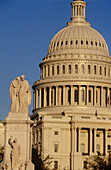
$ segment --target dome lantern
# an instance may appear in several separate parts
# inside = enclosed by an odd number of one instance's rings
[[[86,2],[83,1],[85,0],[75,0],[71,3],[72,9],[72,19],[71,17],[72,22],[86,22],[85,11],[86,6]]]

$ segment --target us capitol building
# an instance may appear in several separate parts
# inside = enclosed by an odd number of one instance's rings
[[[64,29],[60,30],[51,41],[46,58],[45,56],[40,64],[41,75],[41,79],[35,82],[33,86],[34,98],[34,104],[33,113],[30,118],[37,123],[33,129],[33,144],[37,146],[38,152],[45,156],[50,155],[54,160],[51,166],[51,169],[55,169],[80,170],[85,169],[87,164],[86,159],[88,156],[97,154],[98,152],[105,157],[111,149],[111,67],[111,59],[106,42],[99,32],[92,28],[86,20],[85,14],[86,2],[83,0],[75,0],[71,3],[72,7],[72,16],[71,20]]]

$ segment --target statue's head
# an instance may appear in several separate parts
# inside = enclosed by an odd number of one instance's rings
[[[22,76],[20,77],[22,81],[26,78],[25,77],[24,75],[20,75]]]
[[[17,143],[17,138],[15,138],[14,141],[14,143]]]
[[[19,82],[21,78],[19,77],[18,77],[15,79]]]

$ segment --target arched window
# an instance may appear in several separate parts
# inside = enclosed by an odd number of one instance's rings
[[[106,67],[104,67],[104,76],[106,76]]]
[[[57,76],[59,73],[59,64],[57,67]]]
[[[71,74],[71,65],[69,65],[69,74]]]
[[[84,65],[82,65],[81,68],[82,73],[84,74]]]
[[[89,103],[91,103],[91,90],[89,90]]]
[[[85,90],[83,88],[81,91],[81,101],[84,102],[85,102]]]
[[[48,76],[50,76],[50,66],[48,64]]]
[[[63,65],[62,68],[62,74],[65,74],[65,65]]]
[[[81,147],[81,152],[84,153],[85,151],[85,146],[82,142]]]
[[[78,65],[76,63],[75,68],[75,73],[78,73]]]
[[[100,65],[100,75],[102,75],[102,67]]]
[[[88,65],[88,74],[92,73],[91,72],[91,67],[92,66]]]
[[[96,151],[99,152],[100,152],[100,145],[98,143],[96,146]]]
[[[54,75],[54,66],[52,66],[52,75]]]
[[[96,68],[96,64],[94,67],[94,73],[95,75],[97,71]]]
[[[75,89],[74,96],[74,102],[78,102],[78,89]]]

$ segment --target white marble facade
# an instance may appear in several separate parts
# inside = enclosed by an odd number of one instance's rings
[[[75,0],[71,3],[72,9],[72,15],[71,22],[68,23],[66,27],[58,32],[51,41],[47,55],[45,56],[40,64],[41,75],[41,79],[35,82],[33,86],[34,100],[34,104],[33,113],[31,117],[32,119],[37,121],[37,125],[33,128],[33,144],[37,145],[39,153],[43,154],[44,157],[48,155],[52,156],[54,159],[51,168],[58,169],[62,169],[81,170],[86,168],[86,158],[91,155],[97,154],[98,151],[105,157],[111,149],[111,116],[111,60],[107,44],[103,37],[95,30],[94,30],[86,20],[85,14],[86,2],[84,1]]]

